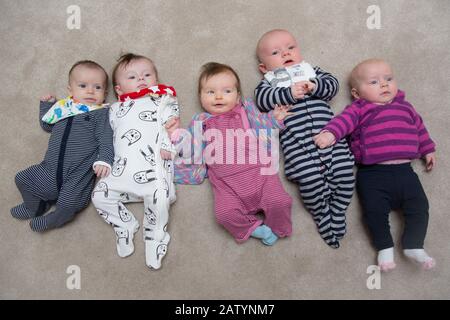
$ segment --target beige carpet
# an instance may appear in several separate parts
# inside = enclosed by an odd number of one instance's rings
[[[450,299],[450,222],[449,210],[450,162],[449,128],[450,122],[449,58],[450,4],[448,0],[332,1],[274,0],[105,1],[76,0],[81,10],[81,29],[69,30],[66,25],[69,15],[66,10],[75,1],[0,1],[0,71],[2,140],[1,184],[0,247],[0,299],[347,299]],[[431,207],[426,249],[437,259],[437,268],[431,272],[423,272],[403,257],[399,243],[402,227],[400,215],[392,214],[392,231],[396,240],[396,271],[381,277],[381,290],[369,290],[366,284],[368,277],[367,268],[375,262],[375,254],[362,220],[356,195],[348,212],[348,233],[338,250],[330,249],[320,238],[311,218],[302,205],[295,186],[283,179],[287,191],[294,197],[293,212],[294,233],[291,238],[279,241],[272,249],[253,239],[240,246],[215,222],[211,189],[208,181],[199,186],[178,186],[177,191],[178,201],[172,206],[169,228],[172,239],[161,270],[152,272],[145,265],[141,230],[136,236],[136,252],[126,260],[116,256],[113,231],[99,217],[91,205],[63,228],[42,234],[33,233],[26,222],[14,220],[8,210],[22,200],[13,180],[16,172],[42,160],[49,136],[38,125],[38,98],[48,91],[62,97],[66,94],[66,81],[69,68],[78,59],[94,59],[110,71],[120,53],[129,51],[147,55],[154,60],[159,70],[161,81],[176,87],[182,108],[182,124],[187,125],[192,115],[201,110],[195,93],[199,67],[205,62],[216,61],[232,65],[240,74],[246,96],[251,96],[260,78],[254,52],[259,35],[273,28],[287,28],[297,36],[305,59],[336,75],[342,83],[340,94],[331,103],[337,113],[350,101],[345,83],[348,73],[357,62],[369,57],[382,57],[391,62],[401,87],[422,116],[438,147],[438,163],[433,173],[425,173],[423,165],[418,160],[414,165],[428,195]],[[381,15],[381,29],[369,30],[366,24],[368,6],[378,4]],[[81,273],[81,289],[69,290],[65,284],[71,275],[66,272],[70,265],[78,266]],[[142,204],[130,206],[140,221],[143,215]]]

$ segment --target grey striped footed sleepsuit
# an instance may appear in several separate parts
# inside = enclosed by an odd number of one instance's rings
[[[345,140],[341,140],[331,147],[322,150],[316,147],[312,138],[332,119],[333,113],[330,107],[326,102],[331,100],[337,93],[339,89],[339,83],[335,77],[315,66],[316,78],[312,80],[316,86],[312,94],[302,99],[297,100],[292,97],[290,88],[272,87],[266,79],[262,80],[255,90],[256,101],[259,109],[266,112],[272,110],[276,104],[283,105],[294,105],[290,111],[293,115],[285,119],[286,129],[281,132],[280,139],[285,159],[285,173],[287,178],[298,185],[303,202],[312,215],[321,236],[328,245],[334,248],[338,248],[340,239],[346,234],[346,221],[345,214],[352,197],[354,188],[354,178],[353,171],[354,159]]]
[[[42,127],[46,132],[51,132],[47,151],[44,159],[40,164],[34,165],[18,173],[15,178],[16,184],[22,195],[24,202],[10,210],[12,215],[19,219],[32,219],[29,226],[35,231],[43,231],[61,226],[74,218],[75,214],[88,206],[94,185],[95,177],[92,166],[95,161],[101,161],[113,165],[113,145],[112,140],[113,134],[109,122],[108,109],[104,108],[70,117],[51,125],[41,121],[43,115],[52,107],[53,103],[41,102],[39,119]],[[56,209],[46,215],[43,214],[56,202]]]

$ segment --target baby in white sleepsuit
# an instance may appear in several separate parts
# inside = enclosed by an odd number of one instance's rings
[[[174,88],[158,84],[157,71],[152,61],[145,57],[127,53],[120,58],[113,72],[113,85],[119,100],[110,107],[110,123],[114,133],[114,162],[111,174],[98,182],[92,194],[92,201],[98,212],[105,221],[113,226],[116,236],[117,252],[120,257],[127,257],[134,252],[133,238],[140,224],[124,204],[132,202],[144,202],[143,234],[145,243],[146,263],[150,268],[157,269],[161,268],[161,260],[165,256],[170,238],[167,228],[170,204],[175,201],[175,193],[173,181],[173,165],[172,161],[175,151],[169,135],[179,126],[179,108]]]

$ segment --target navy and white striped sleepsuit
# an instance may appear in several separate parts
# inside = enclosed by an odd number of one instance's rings
[[[293,115],[285,119],[286,129],[282,131],[280,139],[285,159],[285,173],[288,179],[298,184],[301,196],[305,205],[313,217],[321,236],[328,245],[335,248],[339,248],[339,240],[345,235],[346,229],[345,213],[353,195],[354,183],[353,167],[354,160],[345,140],[341,140],[331,147],[322,150],[315,146],[313,139],[334,115],[330,107],[326,102],[331,100],[337,93],[339,89],[339,83],[335,77],[315,66],[316,78],[312,80],[316,86],[312,94],[298,100],[292,97],[290,88],[272,87],[266,79],[262,80],[255,90],[256,100],[259,109],[266,112],[273,110],[276,104],[283,105],[294,105],[290,111]]]
[[[40,164],[34,165],[18,173],[15,178],[16,184],[22,195],[24,202],[11,210],[12,215],[20,219],[32,218],[30,225],[34,231],[43,231],[61,226],[74,218],[75,214],[88,206],[92,191],[94,187],[95,175],[92,167],[95,161],[101,161],[113,165],[113,133],[109,123],[108,108],[100,109],[66,118],[51,125],[42,121],[42,116],[52,107],[53,103],[41,102],[40,107],[40,119],[41,127],[46,131],[51,133],[47,151],[44,159]],[[55,203],[57,208],[46,215],[42,215]]]

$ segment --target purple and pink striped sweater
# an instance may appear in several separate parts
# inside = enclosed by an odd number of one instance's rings
[[[412,105],[405,100],[405,93],[399,90],[392,103],[384,105],[377,105],[362,99],[356,100],[339,115],[332,119],[323,129],[329,131],[335,135],[337,141],[350,134],[349,144],[357,163],[366,164],[374,164],[389,160],[406,159],[416,159],[435,151],[435,144],[431,139],[421,117],[414,109]]]

